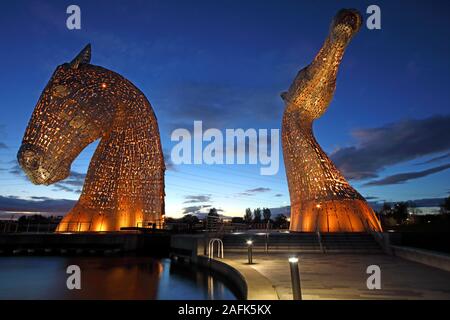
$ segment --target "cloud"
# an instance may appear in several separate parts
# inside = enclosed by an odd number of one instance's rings
[[[244,192],[239,193],[239,195],[244,196],[252,196],[258,193],[262,193],[272,191],[270,190],[272,189],[263,187],[259,187],[257,188],[245,190]]]
[[[445,199],[446,198],[424,198],[426,199],[421,199],[409,200],[406,202],[410,202],[414,204],[418,207],[437,207],[444,203]]]
[[[211,205],[200,205],[196,206],[190,206],[182,208],[183,212],[183,214],[195,214],[202,213],[201,211],[202,209],[206,209],[211,207]]]
[[[56,187],[52,190],[56,191],[60,191],[71,192],[78,194],[81,194],[82,190],[79,188],[75,188],[69,187],[61,183],[57,183],[53,186]]]
[[[236,127],[236,115],[239,114],[239,118],[244,119],[251,117],[256,120],[271,120],[280,116],[283,109],[278,106],[282,103],[278,96],[278,92],[275,88],[273,91],[260,89],[245,89],[224,84],[216,83],[210,83],[193,82],[179,84],[164,94],[171,99],[167,103],[169,108],[160,111],[168,114],[165,122],[171,131],[177,128],[192,128],[194,119],[203,121],[204,128],[223,128],[228,127],[232,128]],[[173,122],[167,119],[176,119]]]
[[[80,173],[75,171],[71,171],[69,177],[52,185],[55,188],[52,190],[58,191],[63,190],[61,191],[72,192],[78,194],[80,194],[86,175],[85,173]],[[24,179],[28,181],[28,179],[19,165],[18,165],[16,160],[11,161],[11,163],[15,163],[15,165],[9,169],[9,173],[15,175]]]
[[[189,195],[185,196],[186,201],[183,202],[185,203],[199,203],[210,202],[211,200],[211,195],[209,194],[205,194],[207,195]]]
[[[422,165],[434,163],[443,160],[450,158],[450,152],[436,157],[435,157],[423,162],[416,164],[418,165]]]
[[[71,192],[79,194],[83,190],[81,190],[85,180],[86,174],[77,172],[75,171],[71,171],[69,177],[64,180],[61,181],[54,184],[53,186],[55,189],[53,190],[60,190],[68,192]]]
[[[170,153],[169,153],[165,151],[163,153],[165,165],[166,169],[169,170],[176,171],[175,168],[175,167],[171,159]]]
[[[450,115],[440,115],[420,120],[406,120],[375,128],[356,130],[353,134],[359,143],[355,146],[342,148],[332,153],[330,157],[345,176],[349,179],[359,180],[378,177],[378,172],[382,170],[386,167],[425,156],[450,150]]]
[[[279,193],[277,194],[275,194],[274,197],[281,197],[284,195]]]
[[[14,166],[9,169],[9,173],[11,174],[25,178],[26,178],[26,177],[22,170],[18,164],[15,164]]]
[[[270,188],[260,187],[258,188],[246,190],[246,192],[254,193],[265,192],[271,191],[271,189]]]
[[[52,200],[52,198],[41,196],[31,196],[30,199],[35,200]]]
[[[0,142],[0,149],[8,149],[8,148],[6,144],[2,142]]]
[[[25,212],[37,212],[60,213],[66,213],[73,207],[76,202],[75,200],[61,199],[53,199],[45,197],[33,197],[30,199],[22,199],[15,196],[0,196],[0,211]]]
[[[378,186],[385,185],[398,184],[403,183],[410,180],[419,178],[427,176],[450,168],[450,164],[447,164],[440,166],[421,171],[415,172],[410,172],[397,174],[393,175],[377,180],[370,181],[363,185],[368,186]]]

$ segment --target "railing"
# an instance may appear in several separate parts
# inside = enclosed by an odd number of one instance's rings
[[[17,221],[0,221],[0,233],[47,233],[54,232],[59,223],[51,222],[45,223],[47,222],[36,223],[30,222],[20,223]]]
[[[86,232],[91,231],[91,228],[92,222],[65,222],[59,224],[58,232]]]
[[[266,229],[265,240],[265,253],[268,253],[269,251],[269,230],[271,226],[270,221],[267,221]]]
[[[217,244],[217,257],[223,259],[224,256],[223,251],[223,242],[221,239],[217,238],[214,238],[210,240],[208,246],[208,258],[210,259],[214,258],[214,246],[216,242]]]
[[[316,226],[316,231],[318,242],[320,249],[321,252],[324,253],[325,253],[325,250],[323,244],[321,235],[320,230],[318,226]]]
[[[317,242],[319,242],[319,247],[321,252],[324,253],[325,253],[325,249],[322,242],[322,235],[321,235],[319,230],[317,230]]]
[[[140,221],[136,223],[136,227],[139,228],[159,229],[163,229],[164,227],[164,219],[158,219],[158,220]]]

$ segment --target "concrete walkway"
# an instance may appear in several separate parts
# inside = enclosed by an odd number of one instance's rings
[[[445,271],[392,256],[385,255],[355,254],[300,254],[299,259],[303,299],[450,299],[450,272]],[[292,294],[289,265],[287,260],[288,254],[254,254],[254,265],[247,265],[247,256],[243,254],[225,254],[226,259],[219,259],[237,269],[246,279],[248,287],[248,300],[262,299],[292,299]],[[365,282],[369,276],[366,271],[368,265],[378,265],[381,269],[381,282],[382,288],[378,290],[368,290]]]

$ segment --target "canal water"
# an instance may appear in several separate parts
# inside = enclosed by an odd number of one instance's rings
[[[0,257],[0,299],[141,299],[164,300],[205,300],[209,299],[224,300],[237,299],[237,294],[232,285],[226,279],[215,274],[210,274],[208,270],[173,262],[168,259],[157,259],[146,257],[81,257],[26,256],[22,257]],[[69,276],[66,272],[69,265],[76,265],[80,267],[81,273],[81,290],[69,290],[66,283]]]

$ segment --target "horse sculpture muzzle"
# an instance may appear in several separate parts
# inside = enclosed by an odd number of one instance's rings
[[[355,10],[351,9],[341,9],[336,15],[333,20],[331,27],[330,34],[331,38],[335,38],[346,37],[347,41],[358,32],[362,24],[362,18],[359,12]]]
[[[40,184],[48,185],[60,180],[68,176],[68,172],[66,173],[62,172],[65,170],[58,170],[56,175],[52,172],[55,170],[52,170],[46,166],[44,159],[44,152],[37,147],[29,144],[23,144],[20,148],[17,155],[17,159],[19,164],[28,177],[32,183],[39,185]]]

